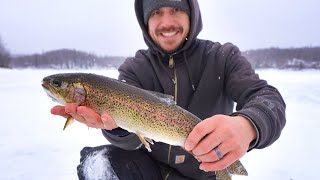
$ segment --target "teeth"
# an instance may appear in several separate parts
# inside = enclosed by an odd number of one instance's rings
[[[178,32],[169,32],[167,33],[162,33],[162,35],[166,37],[170,37],[176,34]]]

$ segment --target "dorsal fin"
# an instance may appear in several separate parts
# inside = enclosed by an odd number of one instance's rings
[[[170,105],[176,105],[176,102],[174,101],[174,97],[170,95],[165,94],[153,91],[147,91],[149,92],[153,94],[153,95],[157,97],[164,102],[165,102]]]

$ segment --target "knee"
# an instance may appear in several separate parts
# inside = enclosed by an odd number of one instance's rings
[[[86,147],[82,149],[80,153],[81,157],[80,159],[80,163],[77,168],[78,176],[80,180],[93,179],[118,179],[116,173],[114,172],[108,159],[108,151],[109,147],[107,146],[100,146],[96,147]]]
[[[81,164],[77,167],[78,171],[78,176],[80,180],[89,179],[118,179],[122,180],[151,179],[160,179],[161,175],[159,169],[157,165],[144,151],[140,150],[129,151],[116,147],[112,145],[104,145],[106,146],[92,147],[84,147],[80,153],[81,155]]]

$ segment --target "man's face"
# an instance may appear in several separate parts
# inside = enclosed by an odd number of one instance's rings
[[[190,22],[188,14],[178,9],[170,7],[163,7],[159,9],[152,12],[149,18],[148,23],[149,34],[155,43],[161,47],[161,48],[170,53],[177,49],[185,40],[188,35],[190,26]]]

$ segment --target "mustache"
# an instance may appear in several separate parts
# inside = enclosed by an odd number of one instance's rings
[[[161,27],[156,30],[156,33],[161,33],[165,32],[178,31],[182,32],[183,28],[180,26],[171,26],[167,27]]]

